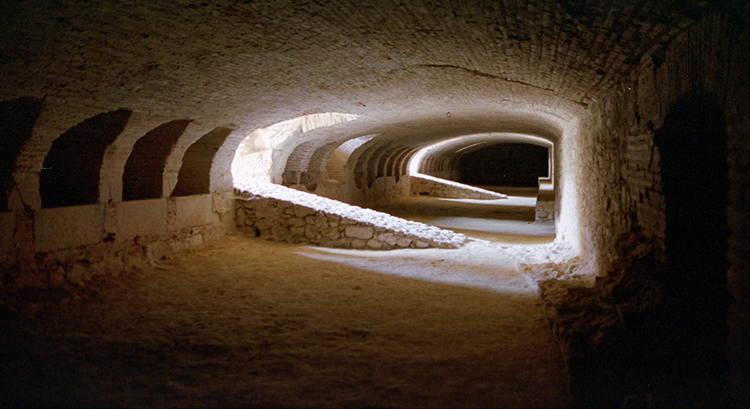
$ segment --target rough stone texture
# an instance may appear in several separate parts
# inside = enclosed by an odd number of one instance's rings
[[[655,318],[661,297],[659,282],[664,272],[658,251],[638,233],[632,232],[620,237],[616,247],[624,255],[605,276],[596,278],[593,284],[585,281],[559,280],[575,270],[575,265],[525,266],[536,274],[546,274],[550,279],[540,283],[541,293],[553,331],[564,341],[561,345],[572,376],[572,388],[579,407],[614,407],[630,399],[642,399],[649,395],[656,402],[663,402],[663,396],[654,397],[653,393],[663,392],[664,385],[657,386],[655,382],[681,382],[669,376],[654,377],[653,372],[657,373],[674,360],[664,356],[664,351],[659,349],[660,334],[644,324],[668,326],[663,317]],[[644,388],[640,385],[654,383]]]
[[[535,214],[535,221],[540,222],[554,220],[555,214],[555,194],[554,187],[550,179],[544,178],[539,178],[539,189],[537,195]]]
[[[412,175],[409,179],[411,186],[411,195],[426,195],[447,198],[470,199],[477,199],[494,200],[508,198],[505,195],[446,180],[430,177],[423,177]]]
[[[208,225],[214,223],[213,199],[211,195],[197,195],[193,196],[177,197],[169,200],[174,200],[175,206],[175,219],[171,227],[175,229],[182,229],[197,226]]]
[[[350,238],[369,239],[373,237],[373,228],[368,226],[355,225],[353,226],[348,226],[344,228],[344,232],[345,236]]]
[[[554,200],[542,201],[537,198],[537,202],[535,210],[535,222],[544,222],[549,221],[554,219]]]
[[[421,239],[418,235],[384,229],[373,225],[364,220],[352,220],[296,204],[292,204],[278,199],[259,197],[250,197],[236,200],[236,225],[238,230],[253,235],[257,235],[264,239],[297,243],[310,243],[329,247],[384,250],[399,248],[456,248],[451,243],[439,243],[429,239]]]
[[[170,196],[182,176],[198,170],[195,180],[202,182],[180,192],[227,193],[232,189],[230,167],[235,149],[251,131],[315,112],[335,112],[362,116],[356,120],[295,135],[282,147],[272,152],[276,167],[296,172],[296,184],[350,203],[371,203],[408,193],[406,165],[420,148],[463,135],[500,132],[533,135],[555,145],[555,213],[559,236],[580,248],[584,273],[605,274],[622,255],[615,248],[617,237],[638,225],[657,248],[664,248],[665,214],[659,151],[653,140],[673,103],[686,94],[700,92],[713,95],[725,112],[729,137],[729,288],[734,303],[729,317],[734,390],[745,406],[750,405],[750,284],[750,88],[750,5],[746,0],[689,1],[499,1],[301,2],[263,1],[92,1],[82,7],[75,1],[3,1],[0,10],[0,101],[38,100],[38,114],[0,124],[4,136],[16,135],[3,157],[3,210],[15,213],[11,247],[6,257],[13,266],[12,286],[35,285],[48,279],[37,275],[36,224],[52,226],[57,222],[41,220],[40,173],[55,174],[43,166],[55,143],[74,127],[102,114],[123,109],[133,113],[115,140],[90,141],[97,149],[96,160],[86,160],[86,203],[107,204],[103,229],[107,234],[117,229],[109,215],[122,199],[122,176],[131,153],[140,138],[169,121],[191,120],[183,134],[158,146],[160,158],[169,149],[162,174],[162,197]],[[326,158],[345,141],[371,138],[349,155],[339,187],[316,183],[326,170]],[[224,139],[187,156],[190,147],[216,129],[235,130]],[[167,201],[167,226],[181,216],[175,201]],[[85,228],[99,224],[99,213],[82,223]],[[63,165],[78,158],[55,154]],[[43,271],[60,271],[52,264]]]
[[[584,126],[584,134],[593,152],[581,159],[590,183],[583,186],[581,207],[586,209],[587,216],[582,220],[589,237],[586,241],[593,251],[598,253],[599,271],[607,271],[622,255],[615,251],[604,251],[613,248],[617,237],[634,226],[640,228],[656,249],[665,250],[665,206],[660,165],[660,152],[654,141],[655,134],[662,126],[668,111],[679,98],[688,95],[703,95],[718,102],[726,114],[729,152],[730,204],[728,210],[730,231],[728,284],[733,300],[728,319],[732,388],[734,399],[745,403],[750,402],[750,308],[747,278],[750,274],[747,232],[748,209],[747,156],[750,110],[748,106],[748,70],[737,68],[748,61],[748,32],[738,29],[736,20],[718,14],[709,16],[678,35],[667,48],[655,50],[642,58],[638,66],[611,97],[590,105],[591,115]],[[727,316],[713,318],[719,322],[726,322]]]

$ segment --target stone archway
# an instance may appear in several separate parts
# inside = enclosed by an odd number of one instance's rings
[[[727,291],[728,252],[728,235],[726,219],[728,199],[727,132],[723,110],[708,95],[689,95],[678,100],[670,109],[661,128],[656,132],[655,141],[660,153],[660,164],[665,207],[665,230],[666,272],[662,280],[663,352],[673,354],[674,358],[667,366],[681,378],[682,388],[674,393],[694,393],[694,399],[704,399],[724,393],[728,371],[727,354],[727,320],[729,295]]]

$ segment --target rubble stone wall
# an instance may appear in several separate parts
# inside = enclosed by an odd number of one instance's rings
[[[273,198],[251,197],[245,199],[238,199],[236,205],[236,222],[238,230],[270,240],[298,243],[308,243],[330,247],[378,250],[408,248],[456,248],[451,244],[438,242],[412,234],[408,234],[381,227],[362,221],[356,220]]]
[[[727,123],[730,203],[727,210],[729,231],[729,268],[727,282],[732,299],[728,322],[732,388],[735,399],[745,403],[750,402],[750,294],[748,215],[748,149],[748,71],[744,68],[748,62],[748,29],[740,29],[729,16],[717,14],[708,16],[675,37],[669,45],[644,55],[630,77],[622,83],[612,96],[589,105],[589,116],[583,125],[582,141],[589,149],[579,169],[587,169],[587,184],[582,186],[580,208],[585,210],[581,221],[587,248],[597,255],[598,271],[607,272],[622,259],[631,255],[615,251],[617,238],[634,230],[640,231],[659,254],[663,256],[665,249],[665,199],[662,182],[661,153],[654,136],[663,127],[667,114],[677,101],[686,96],[702,96],[723,108]]]

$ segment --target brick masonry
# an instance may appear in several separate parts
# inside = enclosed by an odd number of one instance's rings
[[[342,195],[359,204],[387,200],[389,194],[408,194],[404,167],[416,149],[451,137],[502,130],[537,135],[555,143],[556,221],[580,243],[587,268],[604,275],[619,256],[613,249],[617,237],[637,225],[662,248],[665,226],[658,150],[652,140],[673,103],[689,92],[713,94],[726,113],[729,138],[730,191],[729,224],[731,231],[729,284],[734,303],[730,319],[735,390],[750,391],[750,210],[750,78],[749,4],[746,0],[707,1],[485,1],[441,2],[414,0],[397,2],[237,1],[91,1],[84,7],[72,0],[2,2],[0,12],[0,107],[15,106],[23,100],[33,104],[27,119],[4,120],[2,162],[2,229],[3,271],[14,279],[10,287],[50,282],[43,259],[61,267],[80,264],[72,247],[36,255],[35,223],[44,211],[59,212],[59,223],[71,219],[66,208],[41,210],[40,173],[56,141],[76,126],[105,113],[126,110],[133,113],[114,141],[98,141],[97,160],[88,160],[87,175],[98,175],[98,186],[86,185],[87,225],[96,225],[103,205],[105,231],[118,223],[111,215],[122,201],[124,169],[137,141],[161,125],[175,120],[191,120],[164,158],[160,198],[167,206],[167,227],[177,219],[177,202],[169,198],[183,175],[200,168],[198,184],[183,181],[178,194],[232,192],[230,165],[236,148],[249,132],[310,113],[335,112],[362,116],[359,120],[306,133],[297,161],[289,164],[303,185],[329,196]],[[325,168],[321,147],[368,135],[377,137],[349,159],[341,186],[315,183]],[[186,154],[191,146],[216,129],[234,130],[226,138],[205,148],[212,158]],[[131,239],[132,253],[119,259],[138,258],[144,248]],[[279,183],[290,152],[283,151],[277,178]],[[142,227],[122,224],[130,236]],[[81,244],[86,250],[115,245]],[[172,239],[156,235],[153,243]],[[74,243],[92,241],[86,234]],[[78,159],[64,151],[65,161]]]
[[[586,185],[582,197],[589,217],[584,218],[585,230],[592,232],[588,244],[598,256],[600,268],[604,272],[621,256],[604,250],[613,247],[617,237],[636,226],[653,239],[656,246],[664,251],[664,196],[662,192],[659,149],[654,142],[655,132],[660,128],[671,105],[681,96],[693,93],[709,95],[724,108],[727,121],[730,173],[730,206],[727,211],[730,237],[728,285],[733,299],[729,320],[730,330],[730,361],[733,367],[734,392],[741,401],[750,401],[750,352],[747,347],[750,343],[750,263],[748,233],[749,185],[747,177],[750,137],[750,108],[748,102],[750,75],[746,69],[737,69],[741,64],[748,64],[748,31],[737,31],[736,22],[725,16],[713,14],[679,35],[666,47],[645,55],[631,75],[608,99],[592,104],[585,134],[593,151],[582,160],[591,182]]]

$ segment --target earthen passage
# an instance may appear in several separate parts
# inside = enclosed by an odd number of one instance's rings
[[[486,188],[485,182],[514,183],[537,176],[535,222],[554,224],[554,242],[528,246],[492,245],[524,256],[517,267],[538,289],[551,328],[560,343],[570,377],[571,405],[582,407],[646,405],[705,407],[750,405],[750,140],[750,7],[746,1],[581,1],[573,0],[432,2],[332,1],[127,1],[88,4],[66,1],[2,2],[0,28],[0,250],[2,307],[11,314],[38,311],[38,317],[63,317],[67,309],[95,317],[95,307],[66,307],[56,302],[85,296],[97,279],[124,286],[130,278],[122,272],[142,270],[208,245],[219,246],[238,229],[270,238],[320,240],[342,247],[461,252],[480,241],[425,225],[402,231],[408,224],[348,207],[385,207],[411,200],[411,195],[452,194]],[[547,175],[510,164],[507,146],[515,143],[547,148]],[[346,216],[305,206],[304,193],[342,204]],[[21,362],[44,362],[44,348],[19,348]],[[262,183],[299,194],[285,201],[265,195]],[[479,187],[457,188],[462,171],[482,176]],[[42,385],[53,378],[18,375],[16,385]],[[147,349],[157,354],[179,341],[167,335]],[[250,184],[244,185],[232,165],[243,161]],[[512,151],[525,153],[529,165],[541,158],[534,147]],[[123,352],[114,347],[99,350],[102,363]],[[14,334],[35,328],[31,318],[24,318]],[[86,400],[84,392],[75,399],[43,402],[76,405]],[[259,240],[249,240],[247,252],[262,252]],[[3,404],[20,395],[3,390]],[[241,405],[210,400],[205,406]],[[279,406],[307,405],[278,400]],[[283,374],[284,364],[271,368]]]

